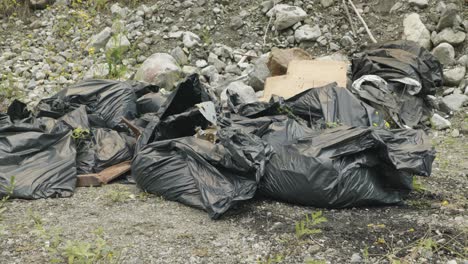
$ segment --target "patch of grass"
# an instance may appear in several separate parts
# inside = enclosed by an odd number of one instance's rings
[[[301,220],[295,224],[295,229],[296,237],[300,239],[301,238],[305,236],[321,233],[321,229],[317,228],[316,228],[320,223],[327,222],[327,218],[322,215],[322,211],[318,211],[316,212],[312,212],[309,217],[308,213],[305,216],[305,220]]]
[[[126,66],[122,64],[123,60],[123,56],[126,51],[126,47],[120,47],[118,48],[113,48],[109,50],[106,51],[106,61],[109,71],[109,73],[107,77],[111,79],[119,79],[124,76],[127,71],[127,67]]]
[[[107,203],[121,203],[126,202],[130,200],[135,199],[135,195],[130,192],[127,188],[119,186],[116,189],[108,191],[105,195],[105,199],[109,202]]]

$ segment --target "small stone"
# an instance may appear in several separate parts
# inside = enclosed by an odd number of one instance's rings
[[[468,67],[468,55],[464,55],[462,56],[458,59],[457,63],[466,67],[467,69]]]
[[[245,84],[241,81],[237,81],[230,83],[222,92],[220,96],[221,102],[226,102],[228,99],[228,91],[230,94],[234,94],[238,95],[236,104],[243,104],[256,102],[258,100],[254,90],[253,88]]]
[[[447,43],[442,43],[432,50],[432,54],[444,65],[450,65],[454,63],[455,53],[453,46]]]
[[[241,75],[242,72],[241,71],[237,65],[233,64],[230,64],[226,66],[225,71],[227,73],[229,73],[237,75]]]
[[[292,6],[284,4],[278,4],[272,8],[267,14],[268,17],[275,16],[274,26],[278,30],[283,30],[288,28],[303,20],[307,17],[307,13],[302,9],[300,7]]]
[[[351,47],[356,44],[355,43],[353,39],[351,38],[353,37],[348,36],[344,36],[341,40],[341,45],[345,47]]]
[[[360,255],[361,254],[355,253],[354,253],[351,258],[350,262],[353,263],[361,263],[363,260]]]
[[[183,66],[182,71],[186,76],[196,73],[199,73],[199,69],[196,67],[185,65],[187,66]]]
[[[458,129],[453,129],[451,133],[451,136],[455,138],[460,136],[460,133]]]
[[[332,4],[333,6],[334,0],[320,0],[321,5],[326,8],[331,6]]]
[[[122,34],[118,34],[110,38],[106,45],[106,50],[117,49],[123,49],[124,51],[128,50],[131,44],[130,43],[130,42],[125,35]]]
[[[106,27],[99,33],[91,37],[88,42],[88,50],[91,46],[92,47],[98,50],[105,47],[106,44],[111,37],[112,31],[110,27]]]
[[[199,44],[201,40],[199,36],[191,32],[184,32],[183,37],[183,43],[186,48],[191,48],[196,45],[200,45]]]
[[[188,58],[184,51],[179,47],[175,47],[171,52],[172,57],[176,60],[179,65],[186,65],[188,62]]]
[[[240,16],[234,16],[233,18],[232,16],[230,23],[230,27],[235,30],[236,30],[242,27],[244,24],[243,18]]]
[[[262,8],[262,12],[265,14],[266,13],[272,9],[274,5],[274,1],[272,0],[267,0],[269,1],[265,1],[261,3]]]
[[[123,8],[117,3],[116,3],[111,6],[111,12],[112,14],[117,15],[123,18],[126,17],[129,11],[128,8]]]
[[[409,0],[409,4],[412,5],[416,6],[420,8],[426,8],[428,5],[428,0]]]
[[[446,28],[457,28],[461,23],[461,19],[458,13],[459,13],[457,8],[447,8],[443,13],[440,18],[436,28],[438,32]]]
[[[444,83],[444,84],[454,86],[458,86],[463,79],[465,75],[466,71],[466,67],[462,66],[456,66],[455,68],[449,69],[443,71]]]
[[[427,49],[431,49],[431,36],[429,31],[422,22],[419,15],[416,13],[412,13],[405,18],[403,22],[404,30],[403,35],[403,39],[410,40],[418,43],[422,46]],[[435,44],[438,45],[439,43]]]
[[[455,31],[454,29],[450,28],[445,28],[439,33],[435,33],[434,31],[431,37],[431,38],[434,45],[438,45],[441,43],[446,42],[454,45],[462,44],[466,37],[466,33],[465,33],[461,31]]]
[[[436,113],[432,116],[431,120],[431,124],[433,129],[439,130],[443,130],[451,127],[451,125],[450,121],[449,121],[438,114]]]
[[[220,60],[216,54],[212,53],[210,53],[208,59],[208,63],[211,64],[217,68],[218,72],[221,72],[226,66],[226,64],[222,61]]]
[[[450,88],[445,90],[444,90],[443,94],[444,96],[452,94],[454,92],[455,88]]]
[[[304,25],[300,27],[295,31],[294,37],[297,42],[310,41],[315,41],[319,37],[322,35],[320,28],[317,24],[313,28],[309,25]]]
[[[38,71],[37,73],[36,71],[35,78],[37,80],[41,80],[45,79],[46,76],[44,72],[40,71]]]
[[[201,68],[203,68],[207,66],[208,64],[206,60],[197,60],[195,63],[196,67]]]
[[[448,108],[452,111],[456,111],[460,110],[463,105],[468,101],[468,97],[467,95],[459,94],[452,94],[442,98],[442,100]]]

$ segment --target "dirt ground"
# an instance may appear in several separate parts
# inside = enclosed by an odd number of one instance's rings
[[[467,195],[468,147],[466,134],[454,139],[449,133],[435,132],[431,134],[438,153],[431,177],[425,178],[418,177],[416,191],[412,193],[404,205],[386,207],[356,208],[341,210],[327,210],[293,205],[259,198],[242,205],[219,220],[211,220],[205,212],[141,192],[134,185],[115,183],[99,188],[79,188],[72,198],[38,200],[34,201],[13,200],[7,204],[7,209],[0,224],[0,263],[63,263],[72,255],[77,259],[88,254],[101,260],[96,263],[350,263],[352,259],[367,263],[445,263],[450,260],[467,263]],[[322,211],[326,221],[310,227],[320,233],[297,237],[295,225],[305,220],[305,215]],[[454,125],[468,121],[468,115],[462,112],[453,121]]]

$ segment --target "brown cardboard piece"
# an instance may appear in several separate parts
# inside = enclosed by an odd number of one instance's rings
[[[289,63],[288,70],[286,75],[270,77],[266,79],[264,92],[263,101],[268,101],[272,95],[277,95],[287,99],[297,94],[310,88],[314,88],[323,86],[336,81],[339,87],[346,87],[347,81],[347,63],[340,61],[329,61],[307,60],[294,60]]]

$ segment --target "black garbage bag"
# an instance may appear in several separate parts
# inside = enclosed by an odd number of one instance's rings
[[[258,181],[262,178],[266,162],[272,154],[272,149],[256,136],[244,134],[239,131],[228,130],[220,132],[221,144],[214,144],[205,140],[192,137],[187,137],[170,140],[154,142],[144,147],[136,156],[132,163],[132,174],[139,187],[148,192],[160,195],[166,199],[175,201],[207,211],[210,217],[214,219],[218,218],[237,203],[252,198],[256,191]]]
[[[50,133],[43,132],[40,128],[34,128],[29,124],[24,125],[18,124],[9,126],[0,126],[0,197],[7,195],[5,187],[10,185],[14,176],[14,190],[11,196],[13,198],[33,199],[55,197],[68,197],[72,195],[75,188],[77,176],[76,165],[76,155],[75,146],[71,137],[71,131],[67,130]]]
[[[405,196],[412,190],[412,174],[429,176],[431,172],[431,167],[435,154],[422,131],[410,130],[391,131],[373,128],[359,128],[340,127],[326,131],[318,136],[306,131],[299,133],[294,130],[289,130],[298,135],[290,137],[290,141],[279,141],[268,133],[262,138],[274,146],[275,153],[266,166],[266,172],[261,182],[259,191],[268,197],[292,203],[319,207],[336,208],[359,206],[384,205],[400,203]],[[288,134],[287,132],[276,129],[270,133]]]
[[[273,98],[267,105],[263,102],[241,105],[238,110],[238,114],[252,118],[276,115],[283,115],[296,116],[308,122],[312,125],[322,119],[328,125],[334,125],[341,124],[351,126],[373,126],[382,127],[386,124],[382,116],[375,109],[358,99],[348,90],[344,88],[338,87],[336,82],[322,87],[312,88],[298,94],[286,100],[279,98]]]
[[[158,112],[160,108],[164,103],[166,100],[168,98],[160,93],[149,93],[137,99],[137,109],[139,114],[142,115],[148,113],[154,113]]]
[[[54,118],[58,118],[82,105],[85,105],[90,123],[94,127],[100,127],[126,131],[127,129],[121,122],[122,118],[133,119],[137,116],[137,96],[135,91],[142,91],[141,85],[136,87],[135,82],[125,82],[110,80],[87,80],[66,88],[50,98],[43,99],[38,106],[39,112],[38,116],[45,116]]]
[[[423,118],[423,116],[429,116],[431,106],[425,100],[426,95],[431,95],[435,94],[437,88],[442,86],[443,82],[442,66],[436,58],[429,52],[414,42],[408,41],[396,41],[377,46],[373,49],[355,55],[352,61],[352,66],[353,92],[356,94],[364,101],[385,114],[386,118],[400,128],[407,127],[417,127]]]
[[[193,74],[180,83],[177,87],[167,98],[165,102],[160,108],[156,117],[149,122],[138,141],[138,148],[154,141],[189,136],[195,134],[195,128],[198,127],[204,129],[210,124],[196,106],[196,105],[203,102],[211,101],[215,101],[205,88],[200,82],[198,74]]]
[[[355,55],[352,61],[352,80],[354,81],[365,75],[375,75],[379,76],[389,83],[389,89],[393,91],[398,90],[402,90],[406,87],[405,83],[396,80],[404,78],[409,78],[421,83],[421,90],[413,94],[423,94],[421,95],[435,94],[436,88],[442,86],[443,80],[442,66],[438,60],[428,51],[416,43],[411,41],[400,40],[383,44],[372,49]]]
[[[78,151],[77,158],[77,169],[79,175],[83,174],[98,173],[108,167],[122,162],[131,160],[133,156],[136,139],[124,133],[105,128],[92,128],[89,135],[88,135],[83,138],[76,138]]]

